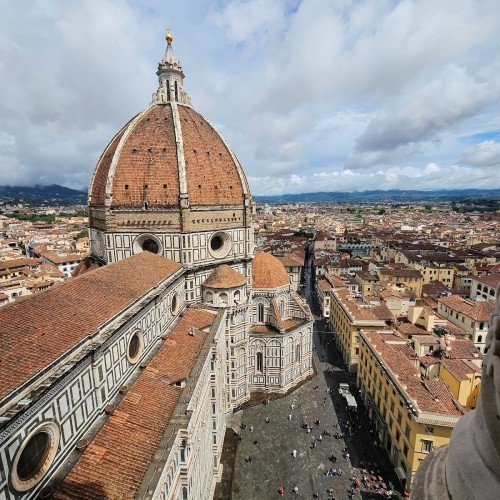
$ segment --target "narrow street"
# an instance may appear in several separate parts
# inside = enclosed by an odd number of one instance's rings
[[[372,498],[381,483],[395,482],[394,475],[386,471],[384,455],[376,449],[362,405],[358,414],[351,414],[338,391],[339,383],[355,383],[355,378],[346,372],[341,359],[334,345],[332,333],[327,331],[325,320],[318,315],[319,311],[315,303],[312,274],[310,268],[305,270],[303,291],[315,316],[313,340],[314,344],[313,359],[315,375],[291,393],[283,397],[271,397],[267,404],[260,403],[244,409],[241,415],[240,437],[234,440],[233,461],[228,465],[233,472],[229,489],[227,483],[225,491],[230,491],[231,499],[264,499],[280,497],[279,488],[284,487],[284,496],[306,499],[312,498],[331,499],[357,499]],[[360,481],[364,475],[369,476],[369,484],[352,488],[354,477]],[[220,487],[215,498],[225,498]],[[292,493],[296,486],[298,493]]]

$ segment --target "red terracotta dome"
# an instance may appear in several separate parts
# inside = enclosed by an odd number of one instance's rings
[[[246,277],[241,274],[228,265],[224,264],[216,267],[208,277],[201,285],[208,288],[224,288],[222,289],[238,287],[245,285],[247,281]]]
[[[187,196],[191,206],[229,206],[242,205],[249,191],[246,178],[236,157],[219,134],[201,115],[189,106],[178,103],[167,102],[151,106],[127,123],[113,138],[102,155],[96,167],[89,190],[89,205],[95,206],[142,208],[146,202],[148,208],[175,207],[179,205],[181,196]]]
[[[270,254],[264,252],[260,252],[255,255],[252,266],[252,288],[257,289],[270,289],[288,285],[290,283],[287,271],[279,259]]]

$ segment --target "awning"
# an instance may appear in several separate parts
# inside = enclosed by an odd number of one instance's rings
[[[406,474],[402,468],[400,467],[396,467],[395,470],[397,477],[401,480],[406,479]]]

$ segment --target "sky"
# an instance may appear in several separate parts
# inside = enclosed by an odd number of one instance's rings
[[[386,189],[413,189],[500,188],[500,2],[496,0],[227,0],[29,0],[0,0],[0,185],[60,184],[75,188],[86,188],[102,150],[124,123],[151,103],[151,93],[157,89],[156,68],[165,51],[165,27],[172,29],[174,51],[186,74],[184,85],[195,109],[208,119],[229,143],[243,165],[254,195],[330,191]]]

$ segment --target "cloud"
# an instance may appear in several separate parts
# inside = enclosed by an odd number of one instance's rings
[[[163,36],[166,25],[172,26],[174,49],[186,73],[185,87],[195,107],[221,131],[241,161],[255,193],[293,190],[362,189],[378,186],[432,188],[432,179],[464,186],[488,186],[500,186],[500,180],[492,169],[496,158],[495,136],[463,141],[487,130],[500,130],[500,37],[500,11],[496,0],[480,0],[476,2],[388,0],[218,0],[214,2],[159,0],[83,0],[74,3],[61,0],[33,0],[27,10],[22,2],[6,2],[0,18],[0,67],[3,76],[0,97],[0,184],[62,183],[72,187],[86,187],[103,148],[124,123],[147,106],[156,87],[156,66],[165,49]],[[431,163],[439,167],[439,172],[429,172]]]
[[[500,166],[500,142],[496,142],[492,140],[487,140],[473,146],[465,150],[461,155],[460,162],[468,165],[479,166]]]
[[[406,148],[406,155],[409,148],[415,148],[421,143],[436,138],[441,131],[452,127],[464,120],[481,112],[489,105],[497,101],[499,97],[497,82],[493,81],[486,82],[478,81],[466,74],[463,68],[449,67],[436,79],[424,87],[415,95],[406,96],[409,101],[402,108],[381,114],[372,120],[358,139],[354,153],[346,164],[350,168],[365,168],[385,161],[399,149]]]

